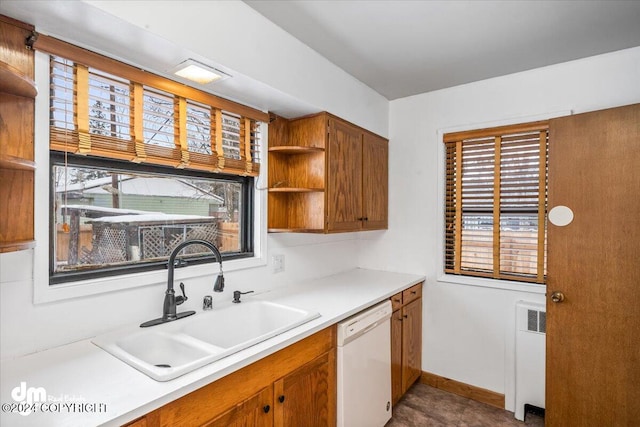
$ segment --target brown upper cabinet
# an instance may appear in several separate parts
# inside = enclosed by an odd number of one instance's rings
[[[34,81],[34,53],[26,47],[26,41],[33,31],[33,27],[7,17],[0,15],[0,36],[3,46],[0,50],[0,210],[0,252],[8,252],[32,248],[35,244],[34,237],[34,113],[36,89]]]
[[[388,140],[323,111],[324,113],[288,120],[276,116],[269,126],[269,202],[268,227],[270,232],[296,232],[327,233],[382,229],[387,229],[388,181]]]

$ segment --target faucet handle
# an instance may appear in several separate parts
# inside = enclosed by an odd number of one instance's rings
[[[185,287],[184,283],[181,282],[180,285],[179,284],[182,294],[182,296],[179,296],[175,297],[176,306],[177,305],[179,305],[188,300],[188,298],[185,293]]]
[[[204,296],[203,301],[203,310],[212,310],[213,308],[213,297],[210,295],[206,295],[208,296]]]

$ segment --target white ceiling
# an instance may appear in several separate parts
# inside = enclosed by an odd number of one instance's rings
[[[640,45],[640,1],[539,1],[501,1],[337,0],[244,0],[247,4],[347,72],[390,100],[407,96],[623,49]]]
[[[640,45],[640,1],[453,1],[317,0],[299,1],[245,0],[247,4],[389,100],[551,64]],[[168,70],[187,58],[193,58],[227,71],[235,77],[201,89],[264,111],[271,111],[285,117],[296,117],[324,109],[235,70],[229,69],[192,50],[192,44],[168,39],[142,26],[137,26],[99,8],[92,1],[0,0],[0,13],[35,25],[38,30],[175,80]],[[187,21],[200,10],[200,2],[194,1],[179,12],[180,19]],[[153,9],[149,16],[152,23]]]

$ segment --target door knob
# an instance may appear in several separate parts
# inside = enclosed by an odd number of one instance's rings
[[[563,292],[558,291],[554,291],[551,295],[551,298],[552,302],[556,303],[560,303],[564,301],[565,297],[563,293]]]

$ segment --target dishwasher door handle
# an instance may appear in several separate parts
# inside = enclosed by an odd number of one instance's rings
[[[378,324],[377,322],[370,325],[359,333],[364,334],[375,328]]]
[[[371,324],[363,329],[354,333],[354,334],[349,336],[345,338],[345,340],[350,341],[363,335],[367,333],[379,325],[379,321]]]

